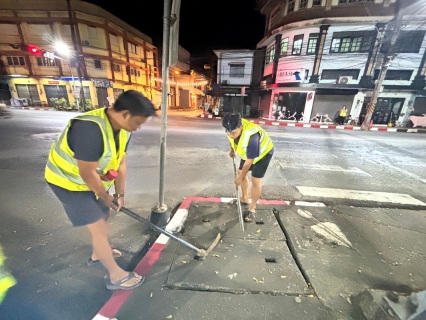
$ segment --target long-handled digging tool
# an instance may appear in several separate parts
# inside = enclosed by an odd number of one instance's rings
[[[242,215],[242,211],[240,199],[239,190],[238,186],[236,186],[237,201],[238,215],[241,228],[244,233],[244,224]],[[232,158],[233,163],[234,173],[235,178],[237,177],[237,173],[235,161],[235,158]]]
[[[214,241],[207,250],[200,249],[185,241],[177,237],[171,233],[157,226],[146,219],[140,216],[128,209],[123,207],[119,210],[122,212],[139,221],[140,222],[148,224],[151,228],[178,242],[187,247],[197,252],[195,253],[194,259],[204,260],[207,256],[217,245],[221,237],[220,232]]]

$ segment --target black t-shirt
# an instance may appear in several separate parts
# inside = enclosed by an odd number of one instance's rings
[[[98,124],[91,121],[73,120],[68,132],[67,140],[70,148],[74,153],[74,158],[84,161],[93,162],[99,161],[104,151],[104,146],[102,133]],[[117,151],[119,147],[119,135],[120,131],[114,132],[114,138]],[[127,152],[128,142],[125,149]]]

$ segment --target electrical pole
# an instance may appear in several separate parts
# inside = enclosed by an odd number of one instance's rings
[[[401,25],[402,16],[400,13],[400,4],[401,0],[397,0],[395,4],[396,8],[396,12],[395,17],[387,26],[386,32],[387,34],[389,30],[390,42],[384,54],[383,60],[378,79],[375,86],[370,102],[368,106],[366,115],[364,120],[361,126],[362,130],[367,131],[369,127],[374,111],[378,98],[379,93],[380,93],[382,88],[382,84],[386,76],[387,71],[392,61],[396,56],[397,54],[395,51],[395,44],[398,37]]]
[[[84,94],[84,90],[82,81],[82,77],[80,65],[81,61],[80,62],[80,57],[77,46],[77,43],[75,31],[75,27],[77,27],[74,22],[73,15],[72,17],[72,12],[70,0],[66,0],[67,4],[68,14],[69,15],[71,32],[72,39],[74,51],[74,55],[76,63],[76,67],[80,84],[80,100],[82,108],[82,111],[85,112],[86,110],[86,104]]]
[[[162,63],[162,93],[161,112],[162,120],[161,124],[160,165],[159,199],[159,204],[151,209],[150,221],[160,227],[164,227],[169,221],[171,214],[167,206],[164,202],[165,169],[166,155],[166,140],[167,120],[168,104],[169,82],[170,51],[171,19],[171,10],[172,0],[164,0],[163,27]]]

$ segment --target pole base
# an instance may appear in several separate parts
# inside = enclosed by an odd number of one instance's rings
[[[150,222],[161,228],[165,227],[169,221],[171,217],[171,213],[166,205],[157,205],[151,209]]]

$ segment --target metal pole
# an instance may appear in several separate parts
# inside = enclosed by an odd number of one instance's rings
[[[75,23],[72,14],[72,12],[70,0],[66,0],[67,4],[68,13],[70,21],[71,34],[76,62],[76,69],[77,67],[78,76],[80,84],[80,96],[82,108],[83,113],[86,110],[84,92],[82,79],[80,65],[80,56],[78,51],[76,38],[75,31]]]
[[[79,103],[78,98],[77,100],[75,95],[76,91],[76,87],[75,80],[73,74],[72,68],[70,64],[69,65],[72,78],[73,84],[74,100],[75,98],[77,110],[79,110]]]
[[[171,4],[171,0],[164,0],[163,34],[162,64],[162,104],[161,113],[162,117],[161,136],[160,163],[160,186],[159,205],[164,207],[164,173],[166,157],[165,153],[166,149],[166,138],[167,122],[168,102],[169,80],[168,82],[169,74],[169,64],[170,42],[170,20]]]
[[[159,203],[157,207],[152,208],[150,221],[158,226],[162,226],[166,225],[170,218],[170,213],[167,209],[167,207],[164,202],[165,166],[166,160],[166,139],[167,121],[168,103],[169,81],[168,82],[169,74],[169,65],[170,43],[170,30],[171,0],[164,0],[163,27],[163,37],[162,60],[162,94],[161,113],[162,117],[161,128],[160,163],[159,201]]]

